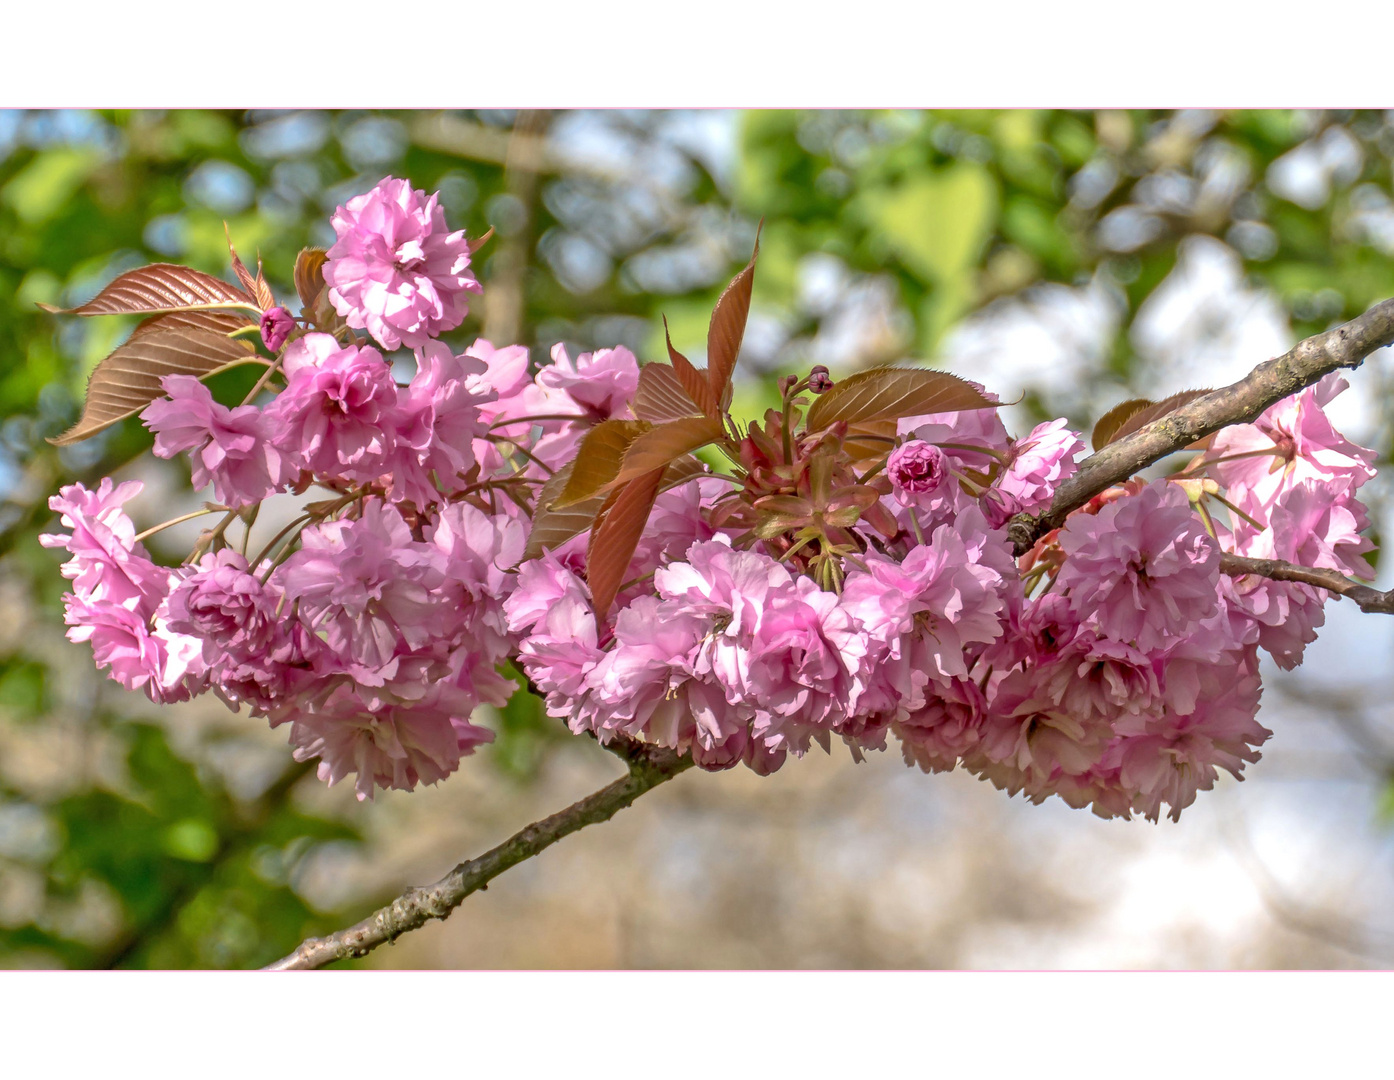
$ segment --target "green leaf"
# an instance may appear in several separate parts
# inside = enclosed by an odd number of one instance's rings
[[[21,221],[30,226],[42,225],[63,208],[86,182],[101,160],[101,153],[92,147],[56,147],[40,153],[6,185],[0,195]]]
[[[928,348],[973,304],[973,273],[993,230],[998,204],[997,184],[984,167],[964,161],[941,169],[913,174],[897,187],[866,192],[864,210],[878,236],[896,253],[908,271],[935,291],[922,310],[921,342]]]
[[[806,430],[811,433],[823,430],[840,421],[853,426],[928,414],[997,407],[969,382],[947,373],[925,369],[875,368],[860,372],[841,380],[814,402],[807,417]]]

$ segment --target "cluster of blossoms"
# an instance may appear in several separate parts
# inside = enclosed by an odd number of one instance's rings
[[[897,417],[877,454],[851,452],[858,436],[845,422],[815,433],[793,430],[809,399],[836,390],[825,370],[782,385],[786,410],[725,438],[734,476],[693,467],[657,492],[611,604],[596,605],[587,529],[529,546],[545,498],[599,424],[641,425],[641,365],[623,347],[571,357],[561,345],[535,370],[525,348],[477,341],[458,356],[436,336],[461,324],[475,282],[463,233],[447,233],[439,206],[391,178],[338,212],[323,274],[333,324],[271,308],[260,320],[264,343],[277,357],[269,402],[223,407],[196,378],[171,375],[143,414],[159,456],[189,455],[195,488],[210,487],[226,517],[178,568],[155,565],[122,508],[140,485],[69,486],[51,501],[68,532],[44,538],[68,551],[68,623],[119,683],[167,703],[207,691],[289,728],[297,759],[317,758],[330,784],[354,773],[359,794],[438,781],[492,734],[471,719],[479,705],[502,705],[518,687],[500,669],[511,661],[572,731],[689,751],[705,770],[744,764],[762,774],[836,737],[858,757],[897,741],[906,761],[932,772],[962,767],[1037,802],[1051,795],[1106,816],[1178,814],[1224,770],[1238,776],[1270,733],[1258,723],[1260,649],[1291,668],[1316,634],[1326,593],[1304,584],[1221,574],[1222,551],[1371,577],[1358,487],[1373,475],[1372,454],[1341,437],[1322,409],[1345,385],[1335,376],[1216,436],[1180,473],[1148,483],[1138,479],[1103,492],[1018,559],[1004,528],[1015,514],[1040,512],[1074,471],[1085,444],[1061,419],[1012,439],[992,407]],[[228,544],[226,527],[274,493],[314,488],[323,494],[256,555]],[[382,351],[351,331],[364,329],[382,350],[413,349],[416,376],[399,386]]]

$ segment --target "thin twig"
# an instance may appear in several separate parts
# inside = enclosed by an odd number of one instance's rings
[[[1222,553],[1220,571],[1231,576],[1257,575],[1279,581],[1297,582],[1325,589],[1337,595],[1351,599],[1366,613],[1394,614],[1394,591],[1384,592],[1351,580],[1335,570],[1304,567],[1278,560],[1257,559]]]
[[[1355,319],[1299,343],[1286,354],[1260,364],[1243,379],[1182,406],[1084,460],[1077,473],[1058,488],[1048,510],[1038,517],[1023,513],[1011,519],[1008,530],[1018,556],[1029,551],[1041,536],[1063,525],[1068,514],[1110,486],[1125,481],[1146,466],[1229,425],[1254,421],[1269,407],[1339,369],[1358,367],[1369,353],[1394,342],[1394,298],[1379,303]]]
[[[445,919],[465,898],[511,867],[533,857],[567,835],[589,825],[605,821],[646,792],[693,766],[692,758],[664,748],[635,744],[606,746],[628,761],[628,775],[557,813],[529,826],[478,858],[461,863],[444,877],[430,886],[409,888],[398,898],[359,923],[323,938],[309,938],[289,955],[264,969],[273,971],[317,969],[338,960],[362,956],[406,932],[419,928],[431,919]]]

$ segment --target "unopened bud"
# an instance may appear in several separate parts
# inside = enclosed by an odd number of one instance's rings
[[[828,368],[822,365],[812,367],[808,381],[808,389],[815,394],[822,394],[831,388],[833,384]]]
[[[279,351],[292,331],[295,327],[294,319],[288,311],[281,307],[273,307],[264,312],[260,321],[260,329],[262,340],[268,350],[274,353]]]

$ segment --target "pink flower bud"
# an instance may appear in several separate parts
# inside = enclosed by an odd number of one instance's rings
[[[938,447],[920,440],[910,440],[891,453],[887,465],[887,475],[897,492],[922,494],[934,492],[945,482],[946,472],[943,453]]]
[[[294,319],[288,311],[281,307],[274,307],[264,312],[260,321],[260,331],[264,345],[272,352],[278,352],[295,326]]]
[[[808,381],[808,387],[811,392],[819,395],[830,389],[833,385],[828,368],[822,365],[817,365],[811,369]]]

